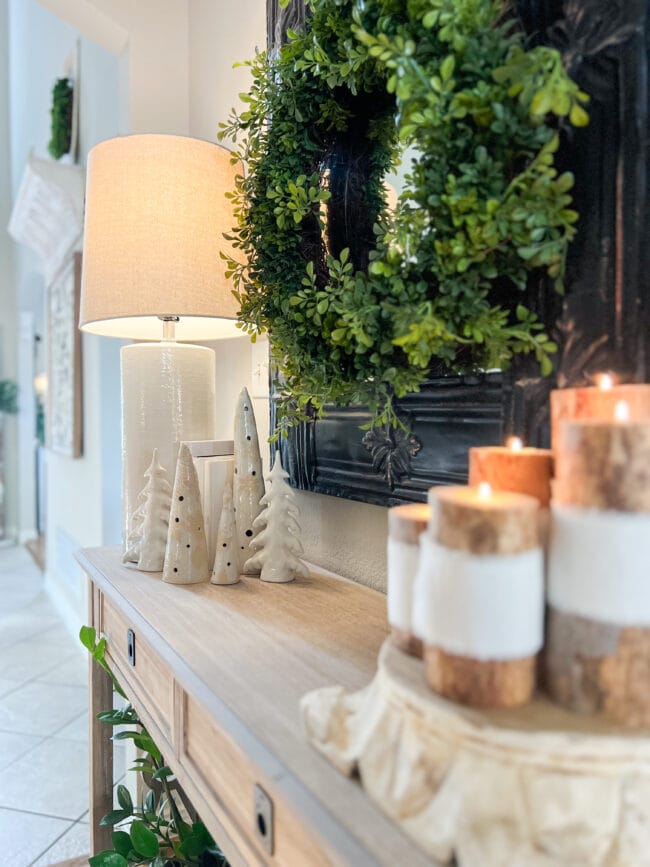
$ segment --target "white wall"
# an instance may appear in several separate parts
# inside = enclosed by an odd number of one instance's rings
[[[85,618],[84,586],[73,555],[76,548],[120,541],[120,490],[121,460],[119,414],[119,344],[88,335],[83,335],[83,457],[75,460],[50,452],[47,456],[47,502],[46,507],[47,577],[61,608],[78,621]],[[81,162],[94,143],[118,134],[120,113],[120,65],[119,58],[87,40],[33,0],[9,0],[10,44],[10,94],[11,162],[14,196],[18,188],[29,152],[33,149],[37,156],[46,156],[50,129],[49,113],[52,84],[62,72],[63,62],[79,40],[80,93],[80,148]],[[15,283],[18,309],[33,313],[37,330],[44,331],[44,284],[38,259],[26,248],[15,245]],[[33,529],[34,492],[32,455],[33,418],[21,407],[21,528],[24,537]],[[26,396],[31,390],[28,374],[23,385]]]
[[[227,120],[231,107],[238,103],[238,94],[247,89],[248,73],[246,69],[232,69],[233,63],[253,57],[256,47],[264,49],[266,41],[265,0],[189,0],[190,72],[190,135],[214,140],[219,122]],[[384,590],[386,578],[386,510],[382,508],[314,494],[299,493],[298,497],[302,515],[303,540],[306,557],[317,564],[365,584]],[[239,349],[235,356],[231,348],[224,348],[219,354],[230,352],[226,369],[231,384],[231,394],[239,390],[234,383],[248,384],[250,380],[250,349]],[[268,424],[268,401],[257,399],[254,403],[261,437]],[[265,448],[262,454],[266,461],[268,452]]]
[[[16,350],[16,308],[13,278],[13,247],[7,234],[0,230],[0,379],[16,379],[17,373]],[[15,418],[8,418],[5,424],[5,503],[7,536],[13,536],[17,533],[18,519],[17,425]],[[9,141],[8,22],[8,9],[7,0],[0,0],[0,143]],[[0,145],[0,227],[7,225],[11,209],[11,171],[9,148]]]

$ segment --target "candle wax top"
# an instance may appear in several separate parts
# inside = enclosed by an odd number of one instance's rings
[[[430,489],[430,494],[434,495],[437,499],[448,503],[466,507],[487,510],[506,510],[534,508],[538,508],[538,501],[532,496],[500,490],[493,490],[487,495],[480,494],[477,488],[466,486],[443,486]]]
[[[483,452],[487,454],[492,454],[520,456],[540,456],[545,457],[553,455],[551,450],[527,446],[519,448],[512,448],[506,445],[500,446],[485,446],[473,447],[476,451]]]

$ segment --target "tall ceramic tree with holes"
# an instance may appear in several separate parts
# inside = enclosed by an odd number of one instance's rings
[[[172,499],[169,527],[163,572],[163,580],[169,583],[182,584],[200,583],[208,580],[209,575],[208,554],[198,480],[190,449],[186,444],[182,444],[179,450]]]
[[[233,501],[232,482],[228,481],[225,488],[217,536],[217,546],[211,580],[213,584],[222,585],[233,584],[239,582],[239,548],[237,539],[235,513]]]
[[[237,542],[238,550],[242,560],[246,558],[249,545],[254,535],[254,522],[261,510],[260,501],[264,494],[264,482],[256,421],[250,396],[245,387],[239,395],[235,416],[234,433],[234,480],[233,493],[236,521]]]

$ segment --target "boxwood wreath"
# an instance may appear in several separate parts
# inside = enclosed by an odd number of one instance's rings
[[[48,152],[54,159],[58,160],[70,151],[72,140],[73,90],[72,82],[67,77],[57,79],[52,89],[51,124],[51,135],[48,147]]]
[[[242,97],[246,108],[222,126],[221,137],[233,137],[247,169],[233,194],[237,223],[230,237],[247,266],[229,258],[228,271],[235,281],[241,327],[253,337],[266,330],[283,385],[277,434],[328,405],[368,404],[373,414],[373,425],[401,425],[393,400],[418,389],[435,363],[460,372],[506,367],[516,353],[534,353],[544,374],[550,373],[556,347],[534,314],[520,302],[531,271],[542,268],[562,292],[566,253],[579,215],[571,207],[572,174],[557,172],[555,161],[561,125],[585,126],[587,95],[566,75],[559,52],[544,45],[528,49],[512,8],[498,0],[311,0],[307,32],[288,34],[289,41],[277,54],[259,53],[249,64],[253,85]],[[387,208],[384,178],[406,145],[415,152],[396,210]]]

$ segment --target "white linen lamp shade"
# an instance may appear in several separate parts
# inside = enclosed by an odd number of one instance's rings
[[[232,294],[232,281],[225,277],[226,263],[219,253],[234,254],[231,244],[223,237],[234,226],[233,207],[226,193],[233,190],[241,165],[232,163],[230,152],[214,144],[180,136],[150,134],[119,137],[102,142],[90,151],[87,169],[80,328],[96,335],[156,342],[125,346],[122,351],[123,528],[126,537],[145,471],[157,447],[161,463],[173,479],[180,441],[216,439],[215,355],[211,349],[175,341],[220,339],[242,335],[236,327],[237,302]]]

